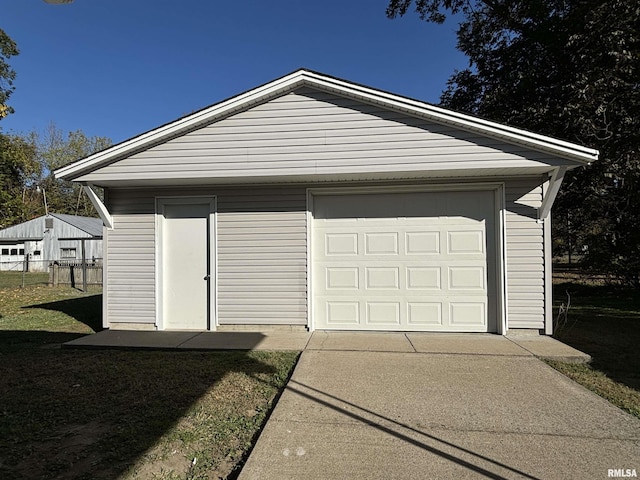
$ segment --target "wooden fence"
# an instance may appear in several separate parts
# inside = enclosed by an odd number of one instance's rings
[[[58,285],[70,285],[74,288],[79,288],[83,286],[83,268],[82,264],[74,264],[62,265],[55,263],[50,265],[49,270],[49,285],[57,286]],[[102,265],[86,265],[87,279],[87,285],[102,285],[103,281],[103,269]]]

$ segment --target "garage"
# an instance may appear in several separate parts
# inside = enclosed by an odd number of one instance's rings
[[[314,191],[309,195],[312,213],[311,262],[311,287],[315,328],[330,330],[498,332],[498,287],[496,279],[499,261],[497,207],[502,196],[500,186],[477,186],[462,190],[404,191]]]
[[[551,209],[566,173],[598,160],[597,150],[453,111],[321,73],[301,69],[57,169],[55,177],[81,184],[105,224],[105,293],[103,297],[104,328],[146,330],[197,329],[228,329],[268,331],[274,328],[347,330],[509,333],[514,331],[553,334]],[[167,219],[158,208],[158,199],[179,200],[196,197],[216,198],[216,209],[209,221],[210,239],[206,241],[202,214],[194,207],[194,218],[177,206]],[[168,239],[170,252],[185,252],[184,241],[205,242],[212,250],[191,261],[162,253],[163,241]],[[190,312],[199,305],[198,323],[186,321],[183,312]],[[105,202],[94,193],[92,185],[105,189]],[[160,232],[165,225],[170,230],[164,240]],[[204,261],[211,271],[200,270]]]

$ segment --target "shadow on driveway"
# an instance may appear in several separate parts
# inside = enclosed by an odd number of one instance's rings
[[[640,422],[560,374],[533,356],[311,350],[305,350],[294,373],[240,475],[240,480],[259,478],[351,478],[355,479],[374,478],[486,478],[497,479],[597,478],[613,465],[632,465],[639,453]]]
[[[439,457],[476,473],[482,477],[498,480],[506,480],[516,474],[518,478],[532,480],[541,480],[541,479],[504,463],[497,461],[468,449],[385,416],[303,383],[291,379],[286,389],[305,398],[357,421],[372,427],[381,432]],[[510,474],[506,477],[495,473],[481,466],[481,462],[506,470]],[[476,462],[464,460],[463,455],[472,457]],[[454,454],[446,452],[445,448],[452,449],[458,453]],[[429,442],[442,445],[443,449],[428,443]]]

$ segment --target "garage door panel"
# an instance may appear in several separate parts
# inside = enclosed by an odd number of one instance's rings
[[[484,292],[486,288],[486,271],[484,266],[459,266],[457,267],[449,267],[448,271],[449,283],[449,290],[456,291],[467,290]]]
[[[442,303],[438,302],[431,302],[417,301],[415,302],[407,302],[407,323],[409,326],[422,327],[442,327],[443,322],[442,317]]]
[[[415,267],[409,266],[406,269],[407,276],[406,287],[409,290],[432,290],[439,291],[442,287],[441,277],[442,275],[441,268],[433,266],[419,266]]]
[[[327,300],[322,304],[326,307],[324,313],[324,318],[327,327],[337,327],[344,326],[349,327],[358,326],[360,323],[360,304],[356,301],[345,301]]]
[[[405,253],[408,255],[436,255],[440,254],[440,231],[409,231],[405,233]]]
[[[346,233],[326,233],[324,243],[326,251],[324,255],[331,256],[341,255],[339,256],[349,255],[353,256],[358,254],[358,235],[355,233],[346,232]]]
[[[327,301],[325,315],[327,328],[342,329],[376,330],[384,329],[397,330],[441,330],[445,328],[449,331],[486,331],[487,323],[486,303],[482,302],[440,302],[436,301],[430,302],[422,298],[408,301],[404,299],[396,301],[340,301],[333,299]]]
[[[339,329],[428,331],[488,331],[489,285],[488,255],[493,256],[494,246],[487,247],[487,229],[494,226],[494,195],[492,191],[478,192],[451,192],[369,195],[315,196],[312,247],[312,283],[316,328]],[[404,216],[391,217],[391,213],[403,213]]]
[[[486,304],[482,302],[460,302],[454,301],[449,303],[450,312],[449,314],[450,324],[455,327],[482,327],[486,326]]]
[[[367,325],[377,326],[396,327],[401,325],[400,317],[401,301],[391,302],[366,302],[366,312],[365,321]]]
[[[365,275],[365,289],[370,290],[378,290],[382,289],[387,290],[391,289],[396,290],[400,290],[400,268],[396,267],[364,267]]]
[[[398,232],[373,232],[364,234],[364,255],[391,255],[398,256]]]
[[[485,245],[484,232],[481,230],[470,230],[456,231],[449,230],[447,237],[447,253],[451,255],[470,254],[484,254],[485,250]]]
[[[349,290],[350,292],[355,291],[359,288],[359,269],[351,267],[326,267],[326,290]]]

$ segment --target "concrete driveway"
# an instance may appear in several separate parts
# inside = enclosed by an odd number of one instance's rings
[[[454,479],[477,478],[510,479],[603,479],[611,477],[610,469],[634,469],[640,473],[640,422],[552,369],[534,356],[525,339],[513,341],[499,336],[466,336],[358,334],[319,334],[314,334],[302,355],[293,375],[240,475],[240,479]]]

